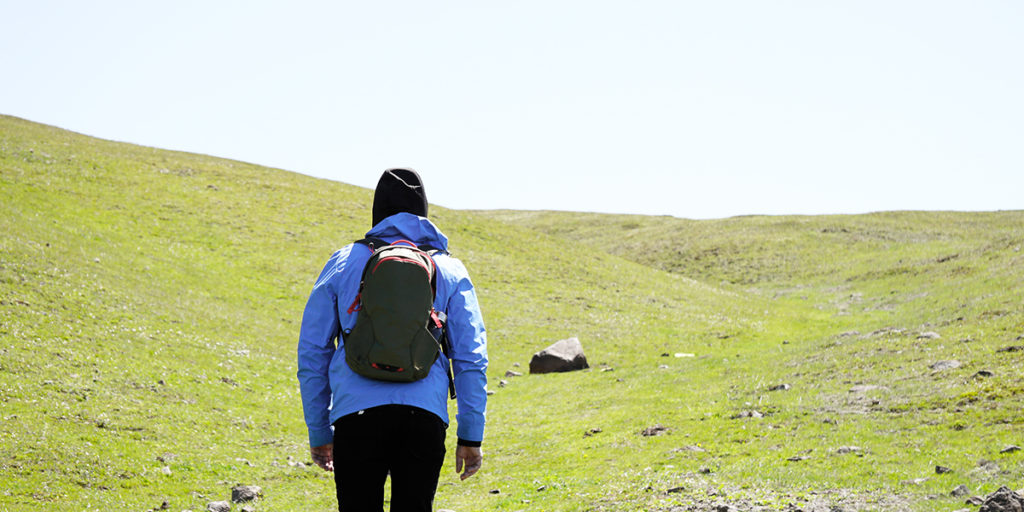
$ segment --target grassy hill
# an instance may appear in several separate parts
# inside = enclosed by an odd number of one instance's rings
[[[897,213],[845,217],[741,218],[713,221],[577,214],[454,211],[432,205],[432,218],[447,233],[478,287],[489,335],[491,389],[484,469],[471,480],[459,483],[449,459],[439,485],[438,506],[458,510],[660,510],[721,502],[743,507],[834,504],[857,508],[957,508],[964,499],[947,497],[961,483],[981,495],[1003,484],[1024,488],[1024,454],[1000,451],[1022,440],[1023,353],[998,350],[1024,344],[1024,316],[1021,312],[1023,213]],[[235,161],[103,141],[10,117],[0,119],[0,510],[125,509],[204,510],[208,501],[228,499],[232,484],[261,485],[265,493],[256,510],[331,510],[334,485],[329,475],[310,467],[295,375],[294,347],[304,299],[327,256],[368,229],[372,191]],[[524,371],[532,353],[568,335],[580,337],[594,369],[570,374],[505,377],[506,370]],[[938,371],[928,366],[955,358],[961,366]],[[936,464],[954,470],[938,476]],[[640,434],[654,425],[661,435]]]

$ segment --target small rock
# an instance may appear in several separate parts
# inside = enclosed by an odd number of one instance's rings
[[[805,455],[796,455],[798,456],[793,456],[786,459],[787,461],[792,462],[797,462],[809,459],[809,457]]]
[[[938,464],[935,468],[936,475],[937,474],[945,474],[953,472],[951,468],[939,465]]]
[[[685,488],[681,486],[677,486],[679,487],[674,487],[667,490],[666,489],[666,493],[680,493],[686,490],[685,489]]]
[[[660,354],[660,357],[670,357],[670,354],[666,352]]]
[[[952,490],[950,494],[953,497],[959,497],[966,496],[970,494],[970,489],[965,485],[961,484]]]
[[[959,368],[963,364],[959,361],[955,360],[943,360],[932,364],[928,367],[935,371],[942,371],[946,370]]]
[[[226,501],[215,501],[207,504],[207,512],[230,512],[231,505]]]
[[[996,350],[997,353],[1024,352],[1024,346],[1006,346],[1008,347],[1003,347]]]
[[[512,366],[517,368],[521,366],[519,362],[514,362]]]
[[[491,390],[487,390],[486,393],[487,396],[491,396],[491,395],[495,394],[495,391]]]
[[[166,475],[170,475],[172,474],[172,470],[167,466],[165,466],[160,469],[160,470],[162,474]]]
[[[975,506],[981,506],[985,501],[983,497],[977,496],[972,496],[965,501],[965,504]]]
[[[240,485],[232,488],[232,495],[231,500],[236,503],[253,501],[262,495],[262,489],[258,486],[252,486]]]
[[[748,411],[743,411],[734,415],[729,418],[731,419],[754,418],[761,418],[765,415],[759,411],[753,410]]]
[[[928,478],[914,478],[916,479],[908,480],[904,480],[900,482],[901,484],[906,485],[914,485],[918,486],[929,480]]]
[[[840,446],[836,451],[836,453],[840,454],[859,453],[863,452],[861,447],[855,446]]]
[[[168,501],[164,500],[158,510],[166,510],[170,509],[170,505]]]
[[[706,467],[701,467],[698,469],[698,473],[701,474],[709,474],[712,472],[710,468],[705,466]]]
[[[774,385],[768,388],[768,391],[785,391],[791,389],[791,385],[783,383],[785,384],[782,384]]]
[[[241,508],[241,512],[255,512],[255,508],[251,505],[246,505]]]
[[[508,383],[507,381],[502,379],[503,380],[499,380],[499,384],[498,382],[499,387],[505,387]]]
[[[667,369],[671,368],[667,365],[663,364],[658,366],[659,369]]]
[[[699,446],[693,445],[687,445],[689,446],[684,446],[677,449],[673,451],[682,451],[701,452],[705,452],[707,451],[703,448]]]
[[[928,332],[923,332],[918,335],[916,339],[939,339],[942,337],[938,333],[931,331],[926,331]]]
[[[1020,447],[1016,445],[1009,445],[1000,451],[1000,453],[1011,453],[1016,452],[1021,450],[1021,447]]]
[[[600,433],[603,431],[601,428],[590,428],[584,433],[584,437],[589,437],[595,434]]]
[[[987,370],[981,370],[977,372],[971,377],[976,378],[989,378],[994,376],[994,372]]]
[[[488,492],[491,494],[495,494],[494,495],[500,494],[500,489],[492,489]]]
[[[511,370],[507,370],[505,374],[506,377],[518,377],[524,375],[520,372],[515,371]]]
[[[660,425],[655,425],[644,429],[641,433],[641,435],[646,437],[663,435],[668,432],[668,428]]]
[[[675,353],[674,356],[676,358],[689,358],[696,357],[696,355],[692,353]]]

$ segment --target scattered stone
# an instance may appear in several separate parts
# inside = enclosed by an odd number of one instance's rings
[[[608,372],[616,370],[613,368],[615,367],[606,367],[599,370],[602,372]]]
[[[838,425],[838,421],[836,419],[832,418],[827,418],[821,421],[824,422],[822,423],[833,425]]]
[[[951,468],[939,465],[938,464],[935,468],[936,475],[937,474],[943,474],[952,473],[953,471]]]
[[[696,355],[692,353],[675,353],[674,356],[676,358],[691,358],[696,357]]]
[[[499,381],[498,386],[504,388],[508,383],[509,382],[503,379],[502,379],[500,380]]]
[[[930,479],[926,478],[914,478],[916,479],[908,480],[904,480],[900,482],[901,484],[906,485],[912,485],[919,486]]]
[[[838,337],[843,338],[843,337],[858,336],[862,333],[856,330],[852,330],[850,331],[846,331],[839,334]]]
[[[258,486],[252,486],[240,485],[232,488],[232,494],[231,501],[237,503],[253,501],[262,495],[262,489]]]
[[[491,396],[491,395],[495,394],[495,391],[491,390],[487,390],[486,393],[487,396]]]
[[[1016,452],[1021,450],[1021,447],[1016,445],[1009,445],[999,452],[1003,454]]]
[[[1003,347],[996,350],[997,354],[998,353],[1024,352],[1024,346],[1006,346],[1008,347]]]
[[[849,393],[864,393],[870,391],[885,389],[883,386],[868,384],[863,384],[859,385],[856,385],[850,388]]]
[[[668,365],[662,364],[657,368],[662,369],[669,369],[670,367]]]
[[[169,466],[165,466],[160,469],[160,470],[162,474],[167,475],[171,475],[172,473],[172,471]]]
[[[976,378],[989,378],[994,376],[994,372],[987,370],[981,370],[977,372],[971,377]]]
[[[667,490],[666,489],[666,493],[680,493],[686,490],[685,489],[685,488],[681,486],[677,486],[679,487],[674,487]]]
[[[1002,470],[996,462],[982,459],[978,463],[978,470],[985,472],[994,473]]]
[[[216,501],[207,503],[207,512],[230,512],[231,505],[226,501]]]
[[[507,370],[505,374],[506,377],[518,377],[524,375],[520,372],[511,370]]]
[[[1021,512],[1024,508],[1024,497],[1008,488],[1002,485],[997,491],[985,498],[983,503],[979,512]]]
[[[905,333],[906,329],[899,328],[895,327],[887,327],[880,329],[876,330],[870,333],[870,336],[874,336],[886,334],[890,334],[901,335]]]
[[[699,446],[693,445],[684,446],[676,449],[673,451],[680,451],[701,452],[706,452],[706,450]]]
[[[589,368],[582,346],[578,338],[573,337],[559,341],[532,356],[530,363],[530,374],[542,374],[556,372],[565,372]]]
[[[488,492],[491,494],[495,494],[494,495],[500,494],[500,489],[492,489]]]
[[[782,384],[774,385],[768,388],[768,391],[785,391],[791,389],[791,385],[783,383],[785,384]]]
[[[958,368],[963,365],[960,361],[954,360],[943,360],[932,364],[928,367],[937,372]]]
[[[668,428],[661,425],[655,425],[644,429],[641,433],[641,435],[646,437],[657,436],[662,435],[668,432]]]
[[[933,331],[926,331],[928,332],[923,332],[918,335],[916,339],[940,339],[941,337],[939,334]]]
[[[548,488],[547,485],[542,485],[535,490],[539,492],[545,491]]]
[[[670,354],[666,352],[660,354],[660,357],[670,357]]]
[[[596,428],[591,428],[587,430],[584,434],[584,437],[590,437],[595,434],[600,433],[603,431],[601,428],[598,428],[594,427]]]
[[[158,510],[166,510],[170,509],[170,505],[168,501],[166,500],[164,500]]]
[[[734,415],[729,418],[731,419],[754,418],[761,418],[765,415],[759,411],[753,410],[748,411],[743,411]]]
[[[517,368],[521,366],[519,362],[514,362],[512,366]]]
[[[790,462],[797,462],[809,459],[811,457],[804,455],[797,455],[787,458],[786,460]]]
[[[711,474],[712,470],[708,467],[704,466],[699,468],[698,471],[699,474]]]
[[[970,489],[965,485],[961,484],[952,490],[950,494],[953,497],[961,497],[966,496],[970,494]]]
[[[241,508],[241,512],[255,512],[255,508],[252,506],[250,505],[246,505]]]
[[[855,446],[840,446],[836,451],[837,454],[848,454],[853,453],[858,454],[862,454],[863,452],[862,448]]]

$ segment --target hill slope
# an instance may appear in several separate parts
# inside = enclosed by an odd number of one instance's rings
[[[669,507],[725,499],[756,499],[775,504],[900,498],[905,505],[965,482],[979,493],[1024,476],[1020,454],[998,452],[1020,438],[1021,353],[995,352],[1024,332],[1020,310],[1019,215],[983,222],[980,215],[949,214],[978,232],[963,247],[985,240],[992,248],[960,249],[957,233],[928,215],[908,216],[906,233],[924,229],[955,246],[933,246],[893,272],[876,257],[877,247],[855,239],[840,242],[858,250],[824,257],[814,239],[799,244],[802,261],[788,267],[767,256],[791,247],[788,231],[764,229],[773,219],[735,219],[733,231],[711,221],[680,229],[671,219],[632,218],[654,230],[641,236],[611,217],[538,218],[521,212],[462,212],[432,206],[432,216],[452,240],[452,251],[466,263],[478,288],[489,332],[492,389],[484,471],[459,484],[448,461],[439,489],[438,504],[459,510],[577,510]],[[50,508],[152,509],[166,500],[172,509],[205,509],[205,502],[227,498],[234,483],[260,484],[266,493],[257,510],[331,510],[334,495],[329,475],[295,463],[309,460],[295,379],[294,345],[305,296],[328,254],[366,231],[372,191],[239,162],[103,141],[9,117],[0,117],[0,402],[4,427],[0,439],[0,508],[14,510]],[[594,370],[561,375],[502,377],[549,343],[568,335],[581,338]],[[655,233],[692,233],[695,228],[731,250],[712,264],[676,260]],[[839,230],[859,230],[864,217],[809,219]],[[935,476],[918,488],[899,482],[932,474],[937,462],[957,469],[953,476]],[[935,373],[927,367],[938,358],[960,359],[960,367]],[[784,271],[822,260],[824,267],[812,275]],[[930,288],[885,294],[896,283]],[[768,279],[739,279],[751,265]],[[643,436],[639,432],[659,423],[665,435]],[[917,339],[925,329],[940,331],[941,339]],[[933,250],[952,259],[928,266]],[[972,268],[972,274],[949,270],[949,261]],[[835,450],[851,444],[862,448],[848,457]],[[883,387],[849,394],[861,382]],[[750,231],[764,233],[756,247],[748,243]],[[956,289],[975,298],[962,307]],[[766,391],[785,382],[789,391]],[[851,265],[863,271],[837,275]],[[977,466],[982,457],[999,466]],[[982,368],[994,376],[973,377]]]

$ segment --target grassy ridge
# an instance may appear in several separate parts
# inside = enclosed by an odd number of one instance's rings
[[[901,494],[913,506],[962,482],[980,492],[1022,480],[1021,456],[998,453],[1005,444],[1022,444],[1019,406],[1022,390],[1020,353],[995,353],[1024,331],[1020,309],[1022,214],[911,214],[810,218],[749,218],[695,222],[676,219],[512,212],[470,212],[430,209],[475,280],[487,322],[492,364],[485,469],[466,483],[457,482],[449,459],[439,487],[438,505],[459,510],[607,510],[667,508],[725,492],[777,504],[812,501],[810,492],[843,489],[866,500]],[[226,498],[233,483],[257,484],[266,490],[257,510],[331,510],[334,490],[328,474],[294,464],[308,459],[295,374],[294,345],[305,296],[329,253],[363,234],[368,222],[372,191],[239,162],[102,141],[9,117],[0,117],[0,415],[0,510],[38,510],[70,503],[76,508],[148,510],[167,500],[173,510],[204,509],[206,502]],[[524,370],[531,354],[558,338],[580,336],[594,370],[563,375],[502,377],[506,370]],[[932,373],[928,364],[953,357],[965,363],[958,369]],[[665,435],[646,437],[639,432],[657,423],[669,429]],[[936,462],[956,469],[953,477],[932,475]],[[836,447],[858,444],[862,452],[839,456]],[[884,386],[861,394],[848,391],[862,383]],[[940,339],[917,339],[924,330],[940,331]],[[899,482],[925,476],[932,478],[917,487]],[[766,391],[779,382],[792,385],[789,391]],[[993,372],[991,379],[971,376],[981,368]],[[763,418],[732,418],[755,409]],[[978,468],[981,457],[999,465]]]

